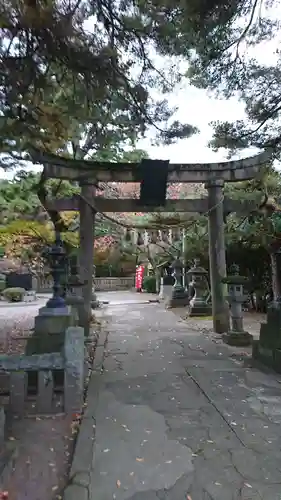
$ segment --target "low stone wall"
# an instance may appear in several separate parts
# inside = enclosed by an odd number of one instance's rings
[[[109,291],[128,290],[134,287],[135,283],[135,279],[132,275],[132,277],[106,277],[96,278],[94,279],[95,285],[95,290],[98,291]]]
[[[83,401],[84,379],[84,330],[80,327],[69,327],[65,333],[65,341],[62,353],[50,353],[34,355],[21,355],[13,354],[0,356],[0,372],[5,373],[9,375],[9,409],[12,414],[22,416],[25,411],[26,402],[28,397],[28,372],[38,372],[38,377],[37,392],[35,405],[37,413],[54,413],[54,373],[57,371],[64,371],[64,411],[68,414],[81,411]],[[1,420],[0,422],[0,440],[1,438]],[[3,421],[2,423],[2,434],[3,432]]]
[[[99,277],[94,279],[95,285],[95,291],[109,291],[128,290],[134,287],[135,283],[135,276],[129,277]],[[34,281],[36,281],[35,288],[38,293],[47,293],[52,292],[52,278],[48,277],[41,276],[37,276]]]

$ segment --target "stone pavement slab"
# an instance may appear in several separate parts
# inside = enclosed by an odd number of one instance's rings
[[[81,498],[89,500],[248,500],[281,500],[281,378],[246,366],[232,356],[235,350],[197,331],[189,329],[188,323],[181,321],[170,311],[166,310],[159,304],[132,303],[109,305],[106,310],[108,337],[104,362],[104,373],[100,376],[94,375],[90,381],[87,405],[81,431],[84,441],[84,457],[76,455],[76,470],[89,474]]]

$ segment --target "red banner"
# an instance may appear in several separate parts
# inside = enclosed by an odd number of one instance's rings
[[[135,283],[135,288],[138,290],[142,289],[143,280],[145,267],[142,265],[141,265],[136,268]]]

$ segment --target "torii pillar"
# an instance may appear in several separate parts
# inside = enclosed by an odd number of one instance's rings
[[[79,267],[80,279],[83,284],[82,288],[83,304],[80,310],[79,317],[79,325],[83,327],[85,335],[89,335],[90,329],[92,292],[93,282],[93,268],[94,246],[95,211],[92,208],[83,198],[90,199],[95,195],[95,187],[89,183],[85,182],[80,182],[81,192],[82,196],[79,201],[80,224],[79,241]]]
[[[208,218],[209,248],[210,280],[211,280],[212,306],[213,326],[215,333],[224,333],[229,331],[229,308],[226,301],[225,286],[221,280],[226,277],[226,262],[225,247],[224,224],[224,216],[223,189],[224,183],[221,179],[206,182],[205,186],[208,192],[208,209],[209,207]]]

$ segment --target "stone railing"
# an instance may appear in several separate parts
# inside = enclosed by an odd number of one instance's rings
[[[28,397],[28,372],[38,372],[38,377],[36,403],[36,413],[54,413],[54,372],[59,370],[64,372],[64,394],[63,405],[65,413],[80,412],[83,404],[84,376],[84,330],[80,327],[70,327],[66,330],[64,345],[62,353],[51,353],[26,356],[13,354],[0,356],[0,372],[5,373],[9,375],[9,409],[12,414],[23,415]]]
[[[128,290],[134,287],[135,283],[135,279],[132,275],[132,277],[105,277],[95,278],[94,280],[95,286],[95,290],[98,291],[109,291]]]
[[[135,276],[129,277],[99,277],[94,279],[95,287],[95,291],[109,291],[128,290],[134,287],[135,283]],[[53,282],[51,277],[44,277],[44,275],[39,275],[34,279],[35,287],[37,293],[47,293],[52,292],[52,284]]]

